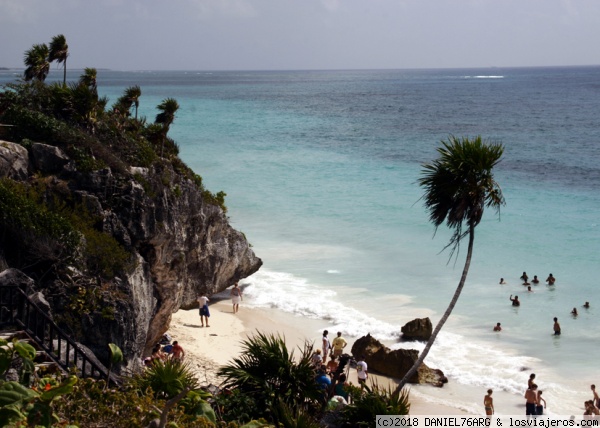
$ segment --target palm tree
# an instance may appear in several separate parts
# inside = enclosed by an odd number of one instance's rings
[[[176,100],[172,98],[167,98],[160,103],[156,108],[161,111],[156,117],[155,124],[162,124],[161,153],[161,158],[163,155],[164,142],[170,126],[173,122],[175,118],[175,113],[180,108]]]
[[[137,85],[136,85],[126,89],[124,95],[135,107],[135,118],[137,121],[139,103],[139,99],[141,95],[141,88]],[[178,104],[175,110],[179,108]]]
[[[452,136],[446,141],[442,141],[442,147],[438,147],[439,158],[431,163],[423,165],[422,176],[418,183],[425,189],[424,202],[429,214],[430,220],[436,228],[445,222],[454,232],[446,248],[451,247],[450,258],[458,248],[463,237],[469,236],[468,250],[465,263],[460,281],[449,305],[433,332],[424,349],[417,360],[399,383],[397,391],[401,390],[408,381],[414,376],[426,357],[438,334],[450,315],[462,291],[468,272],[472,256],[475,228],[481,221],[485,207],[493,207],[499,214],[501,205],[505,203],[501,189],[494,179],[492,170],[499,162],[504,150],[501,143],[483,143],[480,136],[470,140],[466,138],[459,139]]]
[[[179,106],[176,100],[172,98],[167,98],[160,103],[156,108],[161,111],[156,117],[155,123],[162,124],[164,128],[168,131],[169,127],[173,122],[175,118],[175,114],[179,108]]]
[[[97,69],[93,68],[86,67],[84,70],[84,74],[80,75],[79,84],[85,86],[89,88],[95,92],[97,92]]]
[[[68,54],[68,46],[64,35],[61,34],[53,37],[50,43],[49,54],[48,59],[50,62],[55,61],[60,64],[63,63],[63,85],[66,85],[66,66]]]
[[[50,67],[50,63],[48,59],[49,51],[47,44],[34,44],[32,48],[25,52],[24,61],[26,68],[24,74],[25,81],[29,81],[35,78],[42,82],[45,80],[49,72]]]
[[[311,363],[312,346],[306,343],[299,358],[294,358],[294,352],[289,352],[284,339],[278,335],[268,335],[258,332],[253,336],[242,342],[242,354],[218,370],[218,375],[224,378],[223,387],[236,389],[250,399],[254,401],[256,413],[250,416],[257,417],[277,418],[278,397],[294,413],[303,410],[314,411],[314,407],[323,396],[323,392],[316,383],[314,369]]]

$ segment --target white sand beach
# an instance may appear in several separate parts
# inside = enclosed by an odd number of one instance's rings
[[[201,327],[198,310],[181,310],[174,314],[168,332],[184,348],[186,355],[185,359],[190,363],[202,384],[206,385],[210,384],[217,385],[221,383],[216,374],[218,367],[227,363],[241,353],[243,340],[258,331],[266,333],[279,334],[284,336],[289,349],[294,349],[297,355],[306,340],[319,345],[322,330],[329,328],[326,321],[302,318],[273,309],[247,309],[241,303],[239,312],[234,315],[230,300],[222,300],[210,305],[210,327]],[[419,398],[411,397],[411,415],[440,415],[465,413],[455,408],[430,403],[419,394]],[[371,378],[377,380],[379,385],[395,385],[394,379],[372,374]],[[349,370],[349,381],[357,386],[356,370]],[[346,349],[351,349],[351,342]]]

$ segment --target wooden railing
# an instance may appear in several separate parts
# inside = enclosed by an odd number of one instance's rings
[[[53,361],[65,372],[75,369],[78,376],[107,380],[108,376],[108,370],[94,358],[89,357],[90,351],[85,350],[73,340],[29,298],[25,292],[18,286],[1,286],[0,291],[0,327],[14,326],[24,331],[47,355]],[[110,383],[119,384],[117,377],[111,374]]]

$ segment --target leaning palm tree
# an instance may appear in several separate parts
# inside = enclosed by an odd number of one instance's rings
[[[63,63],[63,85],[66,85],[66,66],[68,54],[68,46],[64,35],[61,34],[53,37],[50,43],[48,60],[51,62],[55,60],[58,64]]]
[[[49,51],[47,44],[36,44],[30,49],[25,52],[24,61],[26,68],[24,74],[25,81],[29,81],[35,78],[42,82],[45,80],[49,72],[50,67],[50,63],[48,59]]]
[[[457,288],[448,307],[438,323],[424,349],[417,360],[399,383],[397,390],[401,390],[408,381],[414,376],[426,357],[438,334],[450,315],[457,302],[465,283],[472,257],[475,228],[481,221],[485,207],[492,207],[499,213],[501,205],[505,203],[501,189],[494,179],[492,171],[500,160],[504,149],[501,143],[484,143],[479,135],[471,140],[467,138],[460,139],[452,136],[446,141],[442,141],[442,147],[438,148],[439,158],[431,163],[423,165],[423,171],[418,183],[425,189],[424,200],[425,206],[429,212],[429,216],[436,229],[445,222],[454,232],[446,248],[451,247],[450,258],[458,250],[461,240],[467,236],[469,237],[466,259],[461,278]]]

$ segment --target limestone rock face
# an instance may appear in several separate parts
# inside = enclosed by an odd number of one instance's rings
[[[25,180],[28,175],[29,156],[26,148],[20,145],[6,141],[0,140],[0,177],[5,177],[17,180]]]
[[[0,175],[23,181],[41,172],[47,185],[84,207],[97,221],[96,226],[114,237],[131,255],[132,266],[124,274],[109,280],[89,277],[75,269],[68,274],[74,284],[97,293],[97,308],[72,315],[81,318],[81,331],[72,331],[73,338],[89,348],[103,361],[108,361],[108,343],[114,343],[123,349],[125,368],[132,369],[141,366],[141,360],[169,327],[172,313],[181,308],[188,309],[195,306],[198,293],[212,295],[257,271],[263,263],[252,250],[244,235],[231,227],[221,207],[207,202],[197,184],[175,169],[170,161],[160,160],[150,167],[114,172],[109,168],[90,172],[78,171],[70,160],[60,149],[43,144],[32,143],[30,154],[24,147],[12,143],[0,142]],[[50,283],[31,285],[32,291],[42,289],[51,311],[56,316],[70,312],[75,302],[66,295],[62,279]],[[20,276],[11,269],[2,273],[6,283],[14,283]]]
[[[370,371],[373,371],[392,378],[402,379],[418,358],[419,354],[417,350],[409,350],[405,349],[391,350],[369,334],[358,339],[352,346],[352,353],[355,359],[360,359],[363,355]],[[448,381],[440,370],[430,368],[423,363],[414,377],[409,380],[410,383],[429,383],[435,386],[441,386]]]
[[[32,161],[36,169],[45,174],[48,174],[60,172],[65,165],[69,162],[69,159],[61,149],[57,147],[40,143],[33,143],[31,148],[32,156]]]
[[[422,318],[418,319],[415,319],[407,323],[400,329],[403,334],[401,339],[406,340],[428,341],[432,334],[433,329],[432,324],[429,318]]]

